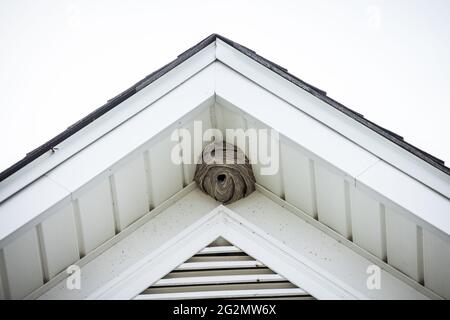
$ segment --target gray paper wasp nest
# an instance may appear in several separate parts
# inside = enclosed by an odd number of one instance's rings
[[[249,160],[239,148],[231,144],[221,141],[208,144],[204,149],[197,165],[194,178],[201,190],[220,202],[228,204],[247,196],[255,190],[255,178]]]

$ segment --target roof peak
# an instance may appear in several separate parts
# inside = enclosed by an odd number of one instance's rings
[[[426,162],[450,176],[450,170],[443,161],[416,147],[404,141],[402,137],[364,118],[363,115],[348,108],[327,96],[326,92],[314,86],[309,84],[289,73],[287,69],[259,55],[254,51],[217,33],[212,33],[197,44],[182,53],[174,60],[157,70],[153,72],[123,92],[111,99],[105,104],[78,121],[56,136],[32,151],[19,161],[0,173],[0,182],[9,177],[30,163],[46,153],[55,150],[57,145],[106,113],[136,93],[203,49],[218,39],[226,43],[232,47],[280,76],[296,85],[357,121]]]

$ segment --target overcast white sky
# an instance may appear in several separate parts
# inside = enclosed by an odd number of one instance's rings
[[[261,55],[281,65],[300,78],[326,91],[330,97],[363,114],[369,119],[405,137],[407,141],[450,163],[450,1],[382,1],[378,0],[338,1],[211,1],[62,1],[41,1],[0,0],[0,171],[22,158],[25,154],[54,136],[85,115],[212,33],[219,33],[254,50]]]

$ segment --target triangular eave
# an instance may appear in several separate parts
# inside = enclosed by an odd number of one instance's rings
[[[127,232],[127,237],[105,251],[101,257],[95,258],[81,268],[82,281],[81,291],[67,289],[65,278],[47,291],[34,292],[33,297],[43,299],[133,299],[148,287],[160,279],[210,243],[220,237],[225,239],[299,287],[318,299],[372,299],[378,297],[412,299],[426,299],[427,297],[380,268],[385,287],[378,291],[372,291],[367,288],[365,281],[359,283],[349,279],[343,279],[338,275],[344,271],[330,272],[326,261],[310,257],[292,248],[293,234],[280,237],[264,227],[264,223],[254,223],[240,213],[247,206],[253,207],[255,215],[265,215],[258,207],[258,201],[265,201],[278,208],[272,201],[259,192],[254,196],[256,200],[249,198],[244,205],[236,205],[229,207],[220,205],[194,219],[173,236],[158,247],[151,248],[151,240],[159,237],[154,234],[153,226],[159,225],[160,232],[165,232],[177,224],[186,224],[180,213],[194,203],[197,209],[211,207],[215,204],[197,189],[193,189],[159,214],[162,222],[166,217],[167,224],[158,224],[156,216],[135,226],[134,231]],[[293,241],[311,241],[310,237],[322,235],[324,243],[331,242],[320,249],[325,250],[331,246],[336,246],[342,253],[335,255],[336,260],[340,255],[344,260],[335,262],[343,268],[347,268],[359,278],[366,279],[366,269],[372,262],[356,255],[328,235],[314,230],[312,234],[298,234],[299,239]],[[114,259],[121,253],[127,255],[134,242],[145,238],[149,239],[147,244],[141,242],[139,252],[146,251],[130,263],[117,274],[114,267],[110,266],[111,262],[120,263]],[[310,228],[300,218],[292,217],[300,225],[304,225],[306,229]],[[289,211],[279,206],[279,215],[289,215]],[[179,217],[180,222],[170,221],[170,215]],[[95,279],[97,272],[103,272],[101,279]],[[321,247],[317,244],[313,251]],[[122,269],[118,264],[117,269]]]
[[[424,283],[424,265],[430,257],[442,257],[442,251],[449,250],[450,221],[446,215],[449,211],[450,182],[448,175],[438,161],[421,159],[394,136],[389,139],[335,106],[331,107],[325,93],[289,75],[286,70],[258,56],[254,52],[218,35],[212,35],[197,46],[180,55],[176,61],[153,73],[69,129],[53,142],[31,153],[32,161],[0,182],[0,211],[6,222],[0,226],[0,249],[13,245],[36,229],[38,241],[45,241],[42,227],[51,217],[66,213],[71,206],[76,217],[92,204],[92,199],[102,195],[115,183],[128,180],[122,172],[149,172],[152,163],[150,152],[156,147],[160,153],[169,152],[167,143],[173,130],[190,124],[194,119],[207,119],[213,127],[226,127],[229,119],[241,121],[230,125],[245,128],[251,125],[275,129],[281,134],[282,148],[291,155],[281,160],[282,173],[275,179],[257,177],[258,185],[272,196],[305,212],[318,222],[317,229],[324,225],[347,239],[352,239],[352,228],[371,229],[350,215],[352,210],[357,211],[359,206],[380,216],[376,221],[384,230],[393,225],[401,230],[406,230],[404,236],[416,244],[412,254],[405,258],[418,262],[415,267],[395,263],[396,259],[391,259],[392,265],[406,274],[407,279]],[[161,193],[142,195],[138,206],[124,201],[126,208],[117,208],[117,198],[106,210],[113,212],[140,210],[140,217],[150,209],[158,208],[181,190],[193,190],[191,185],[193,168],[189,167],[175,177],[179,180],[163,179],[159,183]],[[354,250],[368,251],[380,260],[386,259],[386,241],[401,243],[401,237],[380,231],[380,243],[384,243],[384,248],[373,248],[372,239],[356,242],[358,238],[353,235]],[[104,237],[114,237],[114,231],[120,235],[138,216],[133,212],[125,219],[109,221],[116,230],[106,232]],[[292,193],[305,187],[295,180],[300,171],[307,183],[311,198],[296,203]],[[438,275],[430,278],[439,294],[444,295],[449,292],[436,281],[442,271],[436,262],[426,267],[438,271]],[[325,214],[330,207],[324,199],[337,200],[343,218]],[[76,250],[85,255],[92,249],[89,245],[77,243]],[[60,267],[58,263],[54,270],[37,267],[50,279]],[[337,189],[327,190],[321,181],[336,182]],[[440,251],[430,252],[427,243],[438,243]],[[394,244],[395,254],[410,254],[408,250],[399,252]],[[83,224],[83,217],[78,217],[74,224]],[[338,194],[340,198],[326,198],[333,193]],[[138,179],[142,186],[150,182]],[[100,242],[93,238],[93,248]],[[287,172],[292,172],[291,179],[285,177]],[[137,164],[135,160],[142,157],[143,161]],[[85,235],[85,243],[92,239]],[[115,190],[120,195],[127,191]]]

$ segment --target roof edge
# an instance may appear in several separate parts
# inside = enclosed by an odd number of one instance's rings
[[[40,146],[26,154],[26,156],[0,173],[0,182],[6,179],[24,167],[49,151],[52,151],[57,145],[76,133],[130,97],[161,77],[162,76],[200,51],[216,40],[216,35],[212,34],[203,40],[181,54],[175,59],[159,69],[153,72],[124,91],[107,101],[107,103],[98,108],[70,126],[65,130]]]
[[[401,136],[370,121],[364,118],[362,114],[352,110],[327,96],[326,92],[304,81],[289,73],[287,69],[259,55],[254,51],[231,40],[218,34],[214,33],[182,53],[175,59],[159,69],[150,74],[110,100],[106,103],[78,121],[56,136],[30,152],[23,158],[0,173],[0,183],[41,156],[48,152],[53,150],[57,145],[73,135],[124,101],[150,84],[212,43],[218,38],[250,58],[303,89],[338,110],[372,130],[441,171],[450,176],[450,168],[446,166],[444,161],[420,149],[405,141]]]

